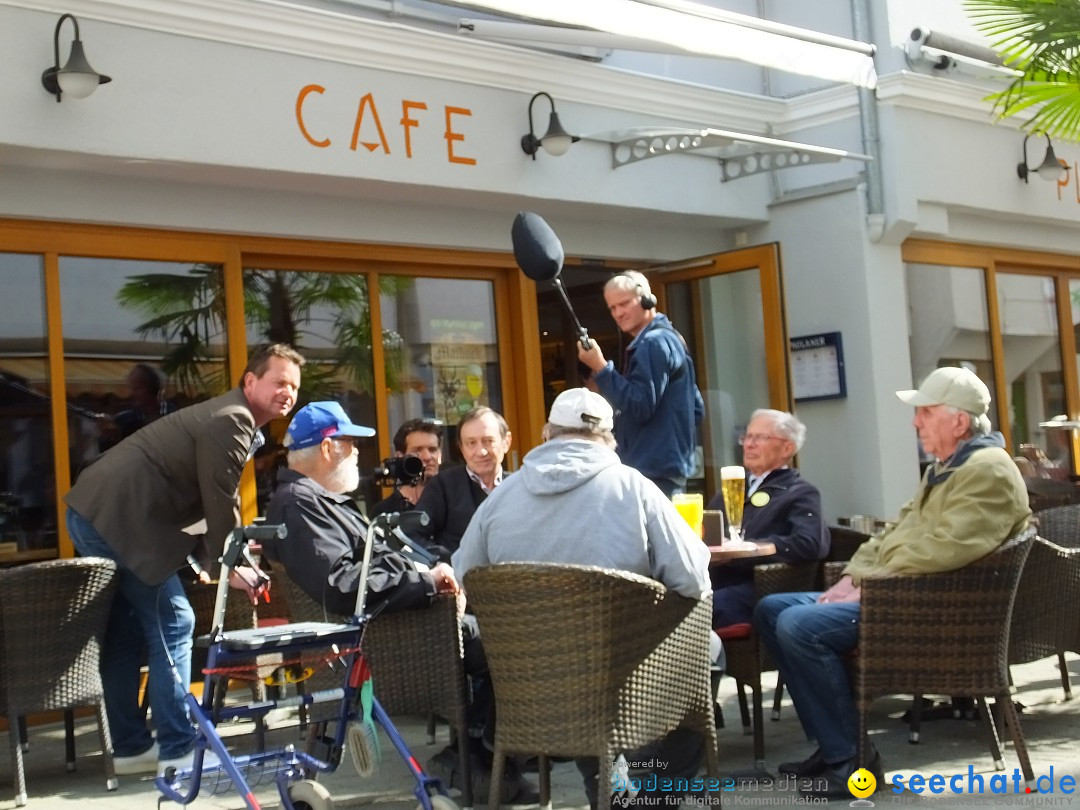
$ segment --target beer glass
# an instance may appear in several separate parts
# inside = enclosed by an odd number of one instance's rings
[[[703,496],[701,494],[677,493],[672,496],[671,500],[676,509],[698,536],[702,536],[702,530],[704,506]]]
[[[745,495],[745,469],[741,466],[725,466],[720,469],[721,490],[728,518],[730,539],[735,542],[741,539],[739,532],[741,525]]]

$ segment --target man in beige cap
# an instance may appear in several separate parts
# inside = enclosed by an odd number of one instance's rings
[[[452,560],[460,578],[473,567],[504,562],[541,562],[592,565],[629,571],[659,580],[670,589],[694,599],[706,598],[710,591],[708,550],[657,486],[636,470],[622,463],[614,450],[612,406],[601,396],[582,387],[562,392],[553,403],[543,434],[544,442],[525,455],[521,470],[506,479],[477,509]],[[684,785],[697,774],[705,750],[701,734],[681,727],[653,745],[625,756],[630,763],[658,763],[651,772]],[[578,759],[591,809],[598,808],[597,758]],[[663,805],[665,798],[682,800],[679,785],[660,791],[644,803]],[[630,776],[641,775],[634,765]]]
[[[840,581],[824,593],[779,594],[763,598],[754,611],[754,625],[775,661],[793,699],[806,735],[817,741],[819,748],[803,762],[780,764],[781,774],[814,778],[808,795],[848,797],[847,779],[855,769],[858,719],[845,660],[858,643],[860,584],[866,576],[929,573],[958,569],[982,557],[1025,528],[1030,514],[1025,486],[1017,468],[1005,450],[1002,434],[990,431],[988,388],[975,374],[963,368],[948,367],[933,371],[917,390],[897,391],[897,397],[916,408],[914,424],[923,449],[936,460],[926,471],[914,496],[901,510],[895,525],[862,545],[849,562]],[[871,746],[870,769],[882,783],[881,761]]]

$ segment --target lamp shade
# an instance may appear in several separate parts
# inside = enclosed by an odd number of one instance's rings
[[[1043,161],[1035,171],[1041,178],[1047,181],[1056,182],[1061,181],[1067,174],[1067,170],[1056,156],[1053,149],[1052,145],[1048,143],[1047,150]]]
[[[551,156],[561,156],[567,152],[575,139],[563,128],[556,112],[552,111],[549,120],[548,130],[541,139],[541,145]]]
[[[77,38],[72,43],[69,58],[65,65],[57,74],[56,78],[62,92],[73,98],[82,99],[93,93],[97,86],[111,81],[110,77],[98,73],[88,64],[81,40]]]

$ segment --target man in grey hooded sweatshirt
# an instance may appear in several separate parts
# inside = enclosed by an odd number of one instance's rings
[[[460,579],[473,567],[503,562],[541,562],[591,565],[623,570],[656,579],[675,592],[691,598],[706,598],[712,591],[708,573],[709,551],[657,486],[634,469],[621,463],[614,449],[612,408],[604,398],[584,388],[565,390],[554,402],[542,434],[546,442],[527,453],[520,471],[508,477],[477,509],[451,562]],[[701,734],[679,728],[657,743],[627,759],[669,763],[664,776],[675,778],[696,776],[704,754]],[[597,808],[597,760],[593,758],[578,760],[591,808]]]

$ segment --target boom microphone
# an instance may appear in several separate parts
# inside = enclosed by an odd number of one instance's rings
[[[542,217],[532,212],[521,212],[516,216],[512,227],[511,234],[515,258],[520,268],[526,276],[535,281],[552,281],[557,280],[562,269],[565,256],[562,244],[555,233]]]
[[[526,276],[535,281],[550,281],[560,295],[567,311],[576,328],[581,345],[587,350],[592,347],[587,331],[581,324],[575,313],[559,276],[561,272],[565,256],[561,241],[543,218],[532,212],[519,212],[512,225],[511,234],[515,259],[519,267]]]

